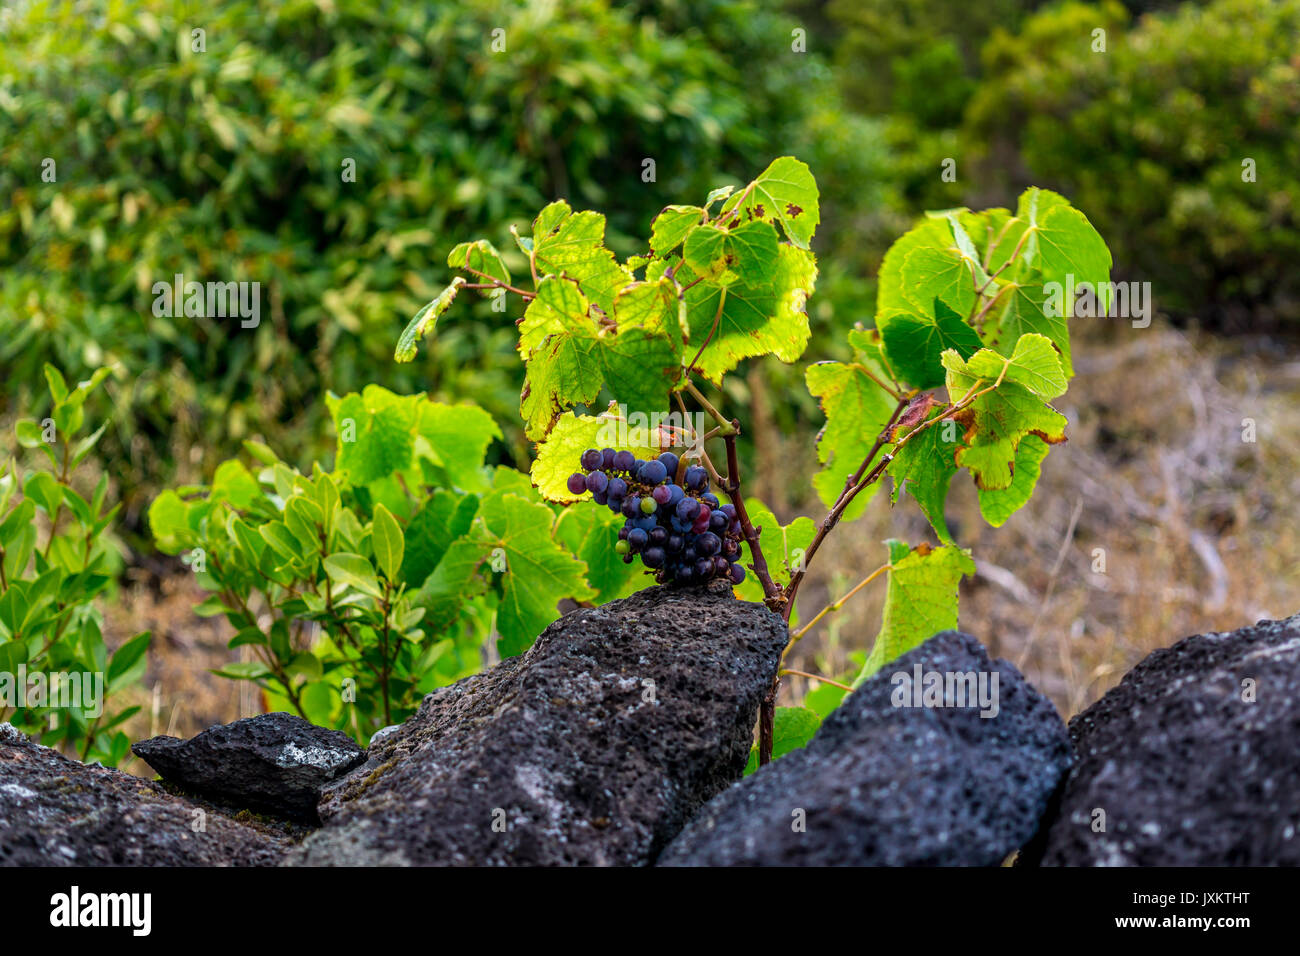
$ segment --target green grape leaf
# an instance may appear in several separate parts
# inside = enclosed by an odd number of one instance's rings
[[[744,503],[752,525],[760,531],[759,542],[773,580],[782,586],[788,585],[793,572],[802,567],[805,553],[816,533],[816,523],[808,516],[800,516],[784,527],[769,508],[757,498],[747,498]],[[763,602],[765,594],[755,574],[747,573],[745,580],[734,590],[744,600]],[[744,547],[745,560],[741,564],[748,564],[751,557],[747,543]]]
[[[655,256],[662,258],[672,251],[684,241],[693,228],[701,222],[703,211],[702,207],[685,205],[668,205],[653,219],[650,247]]]
[[[1050,444],[1063,442],[1066,419],[1042,400],[1064,393],[1066,380],[1055,351],[1046,337],[1030,334],[1022,337],[1011,357],[1003,357],[985,348],[966,361],[950,350],[942,358],[948,373],[947,383],[950,400],[956,403],[974,391],[991,388],[1001,374],[1003,381],[953,417],[965,428],[955,459],[957,464],[970,470],[980,490],[1004,489],[1010,486],[1017,447],[1024,436],[1034,434]]]
[[[903,261],[900,275],[904,294],[911,307],[909,311],[924,314],[929,312],[935,299],[941,300],[963,319],[973,313],[976,299],[976,287],[971,265],[961,254],[948,235],[946,248],[920,247],[909,252]]]
[[[968,550],[947,546],[934,549],[925,544],[910,550],[902,542],[890,541],[890,571],[881,628],[868,658],[852,686],[856,688],[886,664],[919,645],[937,633],[956,628],[958,621],[958,585],[962,576],[974,574],[975,565]]]
[[[447,264],[451,269],[462,269],[478,273],[487,281],[495,280],[508,285],[512,279],[509,270],[497,249],[487,240],[481,239],[474,242],[463,242],[455,246],[448,257]],[[491,296],[495,290],[491,289],[480,290],[484,296]]]
[[[945,544],[955,544],[946,522],[944,508],[951,480],[958,470],[954,458],[958,446],[955,441],[945,441],[957,426],[942,423],[929,427],[914,438],[903,443],[886,469],[894,481],[891,499],[896,504],[904,488],[915,501],[930,523],[940,541]]]
[[[1041,471],[1041,463],[1048,453],[1050,446],[1036,435],[1030,434],[1022,438],[1015,449],[1012,483],[1004,489],[983,489],[978,492],[981,513],[991,526],[1000,527],[1031,498]]]
[[[545,207],[534,222],[533,256],[537,268],[545,274],[565,275],[579,283],[584,295],[607,313],[613,311],[615,293],[633,281],[631,273],[615,259],[614,254],[604,246],[605,216],[589,211],[573,214],[567,202],[560,200]]]
[[[819,194],[815,179],[806,164],[795,158],[787,156],[774,160],[767,169],[739,193],[731,194],[722,207],[718,221],[725,221],[731,213],[741,223],[758,220],[779,223],[790,242],[801,249],[807,250],[820,219]]]
[[[814,485],[823,503],[830,508],[843,491],[846,480],[856,471],[889,422],[897,403],[891,395],[869,375],[863,365],[832,362],[821,362],[809,366],[804,374],[810,394],[819,399],[826,421],[817,442],[818,460],[824,467],[814,478]],[[857,496],[844,518],[851,521],[878,486],[873,484]]]
[[[1072,276],[1074,288],[1084,282],[1092,283],[1098,294],[1098,303],[1104,313],[1110,309],[1109,279],[1112,257],[1104,241],[1083,213],[1072,207],[1065,198],[1049,190],[1031,187],[1020,196],[1016,215],[1028,225],[1023,254],[1026,263],[1040,271],[1046,280],[1066,284],[1068,276]],[[1072,312],[1073,302],[1065,303],[1068,312]]]
[[[561,599],[590,600],[596,593],[586,584],[586,566],[554,540],[554,516],[549,507],[509,493],[495,492],[485,496],[468,532],[450,546],[421,591],[429,609],[426,619],[435,630],[453,620],[467,598],[482,592],[487,574],[500,574],[501,597],[497,612],[500,652],[504,657],[521,653],[529,647],[544,627],[559,616],[557,604]]]
[[[425,401],[417,405],[419,413],[415,448],[428,456],[445,470],[446,484],[465,490],[478,491],[487,487],[483,466],[485,452],[493,440],[502,438],[502,431],[489,413],[475,405],[449,405]]]
[[[423,336],[433,330],[439,317],[450,307],[460,288],[467,281],[458,275],[440,294],[418,311],[401,334],[394,352],[394,360],[400,363],[410,362],[416,355],[419,342]]]
[[[664,280],[622,287],[617,296],[612,316],[596,315],[582,289],[569,278],[550,276],[542,280],[521,324],[521,341],[537,342],[528,355],[521,407],[528,437],[538,442],[546,437],[561,414],[574,404],[591,404],[605,387],[631,410],[651,413],[667,411],[669,390],[681,376],[676,310],[669,283]],[[658,310],[646,306],[658,302]]]
[[[366,484],[386,477],[410,466],[414,452],[416,427],[419,414],[418,403],[425,400],[422,395],[400,396],[377,385],[367,385],[360,394],[350,393],[342,398],[326,396],[338,435],[335,471],[346,471],[354,483]]]
[[[926,218],[893,243],[883,258],[877,279],[877,317],[899,312],[929,311],[927,306],[919,306],[913,296],[915,290],[909,289],[903,275],[904,264],[908,256],[918,250],[926,249],[943,251],[951,244],[951,231],[942,219]],[[921,298],[920,302],[928,304],[935,297],[932,293],[928,298]]]
[[[706,281],[693,282],[697,276],[684,262],[677,272],[677,280],[687,289],[684,294],[689,332],[689,343],[695,351],[708,341],[694,367],[716,385],[744,359],[772,354],[785,363],[797,360],[807,345],[810,333],[805,305],[815,286],[817,268],[812,254],[785,244],[779,244],[775,269],[761,279],[737,281],[725,287]]]
[[[668,446],[649,426],[648,420],[642,424],[624,417],[612,406],[600,416],[579,416],[569,412],[559,418],[546,441],[538,446],[538,454],[531,468],[532,481],[544,498],[557,502],[568,502],[591,498],[589,492],[576,496],[567,490],[567,478],[578,470],[581,453],[589,449],[612,448],[616,451],[626,450],[641,458],[654,457]]]
[[[996,281],[996,302],[988,316],[986,339],[989,345],[1001,354],[1010,355],[1022,336],[1029,333],[1037,333],[1049,339],[1058,351],[1066,378],[1073,377],[1073,370],[1066,313],[1051,314],[1041,274],[1035,270],[1028,273],[1028,277],[1015,280]]]
[[[437,489],[422,505],[408,523],[405,532],[405,549],[401,571],[401,577],[408,587],[420,587],[436,567],[453,541],[467,533],[478,509],[479,501],[475,495],[459,495],[444,489]]]
[[[778,239],[774,228],[766,222],[755,221],[743,224],[728,231],[709,224],[693,229],[686,239],[683,249],[683,259],[698,277],[719,286],[726,286],[738,281],[747,281],[751,284],[764,279],[776,268],[778,257]]]
[[[1019,339],[1010,356],[1003,356],[989,349],[983,349],[967,358],[964,369],[965,374],[992,382],[1002,376],[1002,381],[1020,384],[1034,394],[1044,399],[1056,398],[1065,393],[1068,383],[1058,355],[1050,340],[1040,334],[1028,333]],[[951,373],[956,361],[944,356],[944,367]]]
[[[965,359],[979,350],[982,344],[978,334],[940,298],[935,297],[931,309],[919,314],[915,312],[892,313],[881,318],[878,325],[889,365],[903,380],[920,389],[934,388],[944,383],[946,374],[939,358],[946,349],[954,349]]]
[[[653,576],[647,573],[639,561],[627,565],[613,548],[625,518],[603,508],[585,507],[572,507],[564,510],[557,519],[555,537],[568,550],[587,565],[587,581],[595,593],[594,602],[600,605],[655,584]]]

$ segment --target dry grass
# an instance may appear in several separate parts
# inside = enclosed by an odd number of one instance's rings
[[[1083,330],[1075,342],[1076,379],[1058,407],[1070,418],[1069,442],[1051,450],[1034,498],[1001,529],[989,528],[979,516],[974,488],[959,474],[949,505],[950,526],[959,541],[972,547],[981,571],[962,585],[961,625],[1020,668],[1068,717],[1092,703],[1148,652],[1191,633],[1231,629],[1300,611],[1300,352],[1274,343],[1226,340],[1154,325],[1147,329],[1118,328]],[[881,540],[894,535],[913,542],[931,537],[923,519],[904,501],[891,512],[882,493],[860,521],[832,534],[811,570],[802,606],[808,615],[882,561]],[[883,588],[873,585],[840,613],[840,621],[802,652],[799,669],[840,676],[852,669],[848,653],[869,647],[879,624]],[[1256,442],[1243,442],[1243,418],[1256,422]],[[785,694],[798,700],[807,682],[796,678]],[[1097,553],[1104,555],[1105,573],[1093,571]]]
[[[122,728],[133,742],[162,733],[187,739],[210,726],[263,712],[260,690],[248,682],[236,682],[210,674],[210,670],[236,659],[237,652],[225,647],[235,632],[223,619],[203,619],[194,614],[194,608],[206,595],[188,571],[159,577],[143,568],[131,568],[119,600],[106,608],[105,638],[112,647],[143,630],[153,631],[148,669],[141,686],[114,697],[111,706],[115,709],[139,703],[143,708]],[[131,756],[120,768],[149,778],[156,775],[144,762]]]

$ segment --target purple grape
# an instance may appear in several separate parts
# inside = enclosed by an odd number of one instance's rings
[[[736,563],[731,565],[730,570],[730,574],[731,580],[734,585],[738,585],[744,581],[746,574],[745,570],[740,564]]]
[[[700,511],[700,503],[695,498],[685,497],[677,504],[675,511],[676,515],[684,521],[693,521]]]
[[[658,456],[658,461],[664,465],[667,475],[671,477],[675,476],[679,467],[680,459],[675,453],[669,452],[664,452]]]
[[[633,551],[639,551],[643,549],[648,542],[648,536],[646,532],[639,528],[634,528],[628,532],[627,541]]]
[[[621,511],[624,516],[628,518],[638,517],[641,513],[640,508],[641,497],[634,495],[630,495],[623,500]]]
[[[684,475],[684,483],[687,488],[691,490],[700,491],[706,489],[708,484],[708,473],[704,468],[698,465],[694,465],[687,468]]]
[[[646,549],[642,557],[645,565],[652,569],[658,569],[663,567],[665,558],[665,552],[661,547],[653,546]]]
[[[670,504],[671,494],[670,488],[674,486],[660,484],[655,487],[652,492],[652,497],[655,502],[662,506]]]
[[[586,492],[586,476],[579,473],[572,473],[567,480],[567,486],[570,493],[577,495]]]
[[[600,468],[603,463],[603,456],[601,451],[594,449],[589,449],[582,453],[580,460],[582,467],[589,472]]]
[[[609,481],[606,475],[601,471],[595,470],[586,475],[585,484],[586,489],[594,493],[607,491]]]
[[[607,491],[611,499],[617,498],[622,500],[627,494],[628,490],[628,486],[625,480],[619,477],[610,478]]]
[[[602,460],[601,467],[606,470],[610,470],[614,468],[614,464],[616,453],[612,448],[605,448],[601,450]]]
[[[636,458],[631,452],[625,451],[619,451],[614,455],[613,469],[622,472],[629,472],[633,470],[636,462]]]
[[[711,532],[705,532],[697,538],[696,547],[699,554],[706,556],[717,555],[721,548],[721,539],[715,534]]]
[[[728,527],[730,520],[725,514],[720,511],[714,511],[710,516],[710,530],[717,532],[722,532]]]
[[[651,485],[658,485],[667,478],[667,470],[663,464],[656,459],[645,462],[639,467],[638,476],[641,481]]]

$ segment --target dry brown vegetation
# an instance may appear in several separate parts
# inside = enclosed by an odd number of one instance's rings
[[[1275,341],[1226,339],[1154,324],[1148,329],[1114,326],[1074,329],[1076,378],[1058,406],[1070,419],[1069,442],[1051,450],[1033,500],[999,529],[989,528],[979,516],[975,491],[959,474],[947,511],[955,537],[974,551],[980,573],[961,587],[961,625],[1020,668],[1069,717],[1095,700],[1148,652],[1188,634],[1237,628],[1263,618],[1286,617],[1300,608],[1300,351]],[[925,539],[928,530],[923,518],[903,501],[890,512],[882,492],[859,522],[832,536],[812,568],[803,606],[806,615],[880,563],[884,538]],[[816,643],[802,649],[799,669],[840,676],[852,669],[848,654],[868,646],[879,625],[884,587],[873,585],[847,605]],[[1244,419],[1255,421],[1255,442],[1243,441]],[[795,678],[786,697],[797,700],[807,682]],[[1104,554],[1105,573],[1093,572],[1097,548]]]

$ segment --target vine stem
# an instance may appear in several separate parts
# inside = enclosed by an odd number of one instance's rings
[[[686,390],[715,420],[722,429],[722,435],[725,437],[729,435],[733,437],[739,433],[739,427],[737,422],[727,419],[707,398],[694,384],[688,377],[684,386]]]
[[[719,296],[719,301],[713,322],[708,333],[691,361],[687,366],[687,375],[694,371],[697,363],[716,332],[720,323],[720,319],[725,303],[728,289],[724,286]]]
[[[845,486],[826,516],[819,525],[812,541],[805,551],[799,567],[794,571],[785,592],[787,604],[783,611],[787,622],[794,607],[794,598],[806,574],[806,568],[828,533],[835,527],[841,516],[858,492],[867,468],[885,443],[892,428],[909,404],[909,400],[904,398],[899,400],[891,417],[856,471],[846,479]]]
[[[892,565],[887,563],[873,571],[843,596],[825,607],[813,618],[793,633],[791,639],[783,653],[783,658],[794,645],[826,615],[840,609],[852,597],[882,574],[892,569]]]
[[[959,413],[981,397],[1000,387],[1011,364],[1008,357],[995,381],[983,389],[984,379],[976,380],[963,397],[939,415],[921,423],[895,443],[893,449],[864,475],[864,470],[878,450],[889,441],[889,434],[902,409],[896,409],[895,417],[882,433],[855,475],[848,480],[845,489],[818,528],[813,540],[805,552],[801,567],[793,574],[784,594],[789,602],[784,610],[788,621],[794,595],[806,574],[807,565],[829,532],[838,522],[843,513],[858,494],[877,480],[901,450],[918,435]]]
[[[780,587],[772,578],[765,558],[760,547],[758,531],[754,527],[747,513],[740,487],[739,470],[736,440],[739,433],[739,422],[732,421],[733,433],[723,435],[727,453],[728,469],[725,490],[735,509],[744,536],[750,547],[753,569],[761,584],[769,607],[784,600]]]
[[[527,291],[505,283],[488,274],[465,265],[460,268],[489,281],[485,283],[466,284],[471,288],[500,288],[519,295],[524,298],[530,300],[536,297],[536,293]]]
[[[785,668],[780,671],[780,676],[789,675],[801,676],[803,677],[820,681],[845,690],[852,693],[852,687],[827,677],[795,669]]]

